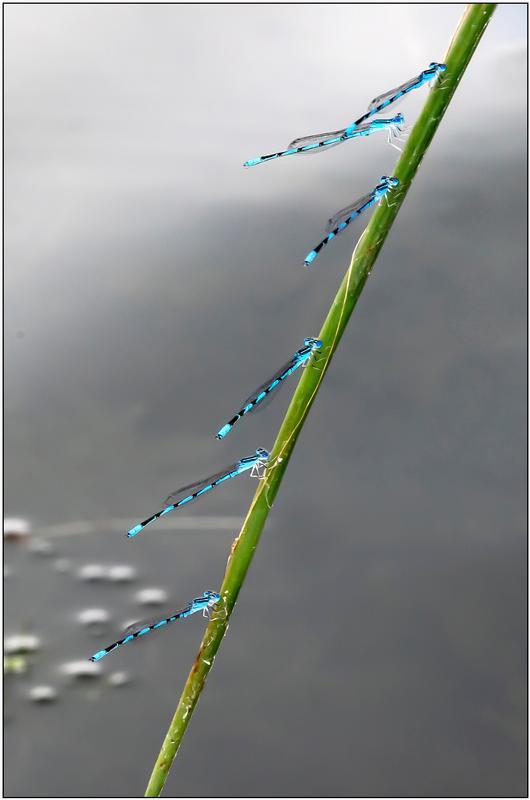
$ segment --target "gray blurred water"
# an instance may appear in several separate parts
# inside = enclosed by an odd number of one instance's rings
[[[442,59],[463,5],[206,6],[174,5],[11,5],[5,7],[5,513],[29,518],[35,528],[87,520],[104,531],[53,538],[54,548],[77,568],[87,563],[131,563],[141,571],[137,585],[88,585],[13,544],[4,549],[13,573],[5,582],[5,631],[36,630],[45,644],[29,675],[6,680],[5,792],[9,796],[140,796],[204,628],[199,618],[108,657],[104,671],[130,670],[132,684],[113,690],[102,680],[79,687],[59,677],[58,664],[87,656],[114,637],[93,638],[78,629],[72,617],[84,607],[107,607],[116,626],[134,614],[134,593],[140,586],[164,586],[177,607],[204,590],[218,588],[234,533],[226,530],[155,530],[130,543],[104,519],[124,519],[133,524],[153,511],[168,491],[272,442],[293,386],[264,413],[246,421],[221,445],[212,437],[243,397],[320,327],[362,225],[329,245],[311,272],[300,265],[330,215],[390,173],[397,154],[380,136],[351,142],[314,158],[292,158],[244,171],[244,159],[279,149],[296,136],[341,127],[359,114],[372,97]],[[167,785],[167,796],[520,796],[526,792],[526,424],[525,269],[526,171],[526,6],[500,5],[455,96],[359,303],[294,454],[225,640]],[[190,517],[243,516],[253,489],[247,478],[231,482],[189,511]],[[27,687],[44,681],[61,690],[57,704],[36,707],[23,698]],[[422,89],[399,108],[413,122],[426,96]]]

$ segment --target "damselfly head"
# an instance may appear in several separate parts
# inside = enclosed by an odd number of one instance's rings
[[[214,605],[215,603],[219,602],[221,598],[219,593],[212,591],[205,591],[203,594],[210,604]]]
[[[404,118],[403,114],[399,113],[391,120],[393,124],[399,125],[404,123]]]
[[[308,337],[304,339],[304,344],[305,346],[309,346],[316,349],[320,349],[322,347],[322,343],[320,340],[310,337]]]
[[[262,448],[257,448],[256,451],[256,456],[262,461],[267,461],[269,457],[269,452]]]
[[[399,184],[399,180],[393,176],[389,176],[383,175],[380,179],[380,183],[386,185],[387,187],[391,187],[396,186]]]
[[[429,70],[431,70],[436,73],[445,71],[447,67],[444,63],[431,62],[429,66]]]

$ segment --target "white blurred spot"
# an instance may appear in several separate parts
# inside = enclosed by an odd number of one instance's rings
[[[131,582],[137,578],[137,571],[133,566],[122,564],[124,565],[116,565],[109,568],[108,573],[109,579],[113,582]]]
[[[113,687],[121,687],[127,684],[131,681],[130,675],[125,671],[116,671],[109,674],[107,680],[109,685]]]
[[[107,569],[104,565],[98,564],[86,564],[78,570],[77,575],[81,580],[88,581],[100,581],[105,579],[107,575]]]
[[[140,605],[159,605],[165,603],[168,598],[168,592],[162,588],[152,587],[154,588],[146,588],[136,592],[135,599]]]
[[[77,618],[80,623],[86,627],[106,625],[111,619],[109,612],[104,609],[96,608],[87,608],[78,613]]]
[[[38,651],[41,645],[41,641],[39,637],[33,634],[15,634],[6,637],[4,641],[4,652],[8,654],[19,654],[32,653]]]
[[[44,685],[38,685],[30,688],[28,692],[28,699],[33,702],[40,703],[53,702],[58,698],[58,694],[57,690],[50,686]]]
[[[22,518],[4,518],[4,538],[7,540],[20,540],[27,539],[31,534],[31,530],[29,522]]]
[[[102,671],[101,666],[99,663],[92,662],[88,660],[67,662],[60,666],[60,671],[66,675],[75,678],[91,678],[100,676]]]
[[[34,538],[28,542],[27,548],[29,552],[35,555],[44,556],[48,556],[53,555],[54,551],[53,546],[49,540],[42,538]]]

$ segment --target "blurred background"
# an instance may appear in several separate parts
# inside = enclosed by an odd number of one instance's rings
[[[200,642],[204,622],[199,615],[114,653],[90,671],[89,655],[115,639],[126,622],[183,606],[192,597],[220,585],[227,556],[256,485],[246,475],[129,542],[125,530],[157,509],[167,493],[272,443],[297,379],[263,413],[246,420],[221,444],[213,436],[247,395],[319,329],[367,218],[325,249],[310,272],[301,266],[329,216],[391,173],[398,155],[382,134],[354,141],[312,158],[290,158],[245,170],[243,160],[285,148],[292,138],[350,124],[374,97],[443,59],[464,5],[9,5],[5,7],[5,577],[5,793],[9,796],[140,796]],[[212,673],[168,782],[167,796],[517,796],[526,792],[526,459],[526,6],[506,3],[498,8],[447,112],[367,285],[302,433]],[[398,110],[413,123],[426,97],[427,87],[411,94]]]

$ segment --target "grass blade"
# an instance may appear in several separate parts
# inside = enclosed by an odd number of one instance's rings
[[[329,311],[318,338],[322,340],[325,350],[318,369],[304,370],[277,436],[271,455],[272,467],[267,469],[267,479],[260,481],[240,533],[233,544],[220,592],[226,609],[226,617],[212,620],[207,626],[200,648],[185,685],[175,713],[155,764],[146,792],[147,797],[159,796],[220,645],[271,507],[278,491],[295,444],[363,287],[403,202],[416,172],[470,60],[495,9],[496,4],[470,4],[466,8],[446,54],[447,69],[430,92],[422,111],[414,126],[393,174],[399,178],[400,184],[391,194],[391,205],[384,202],[377,208],[356,247],[349,267]]]

